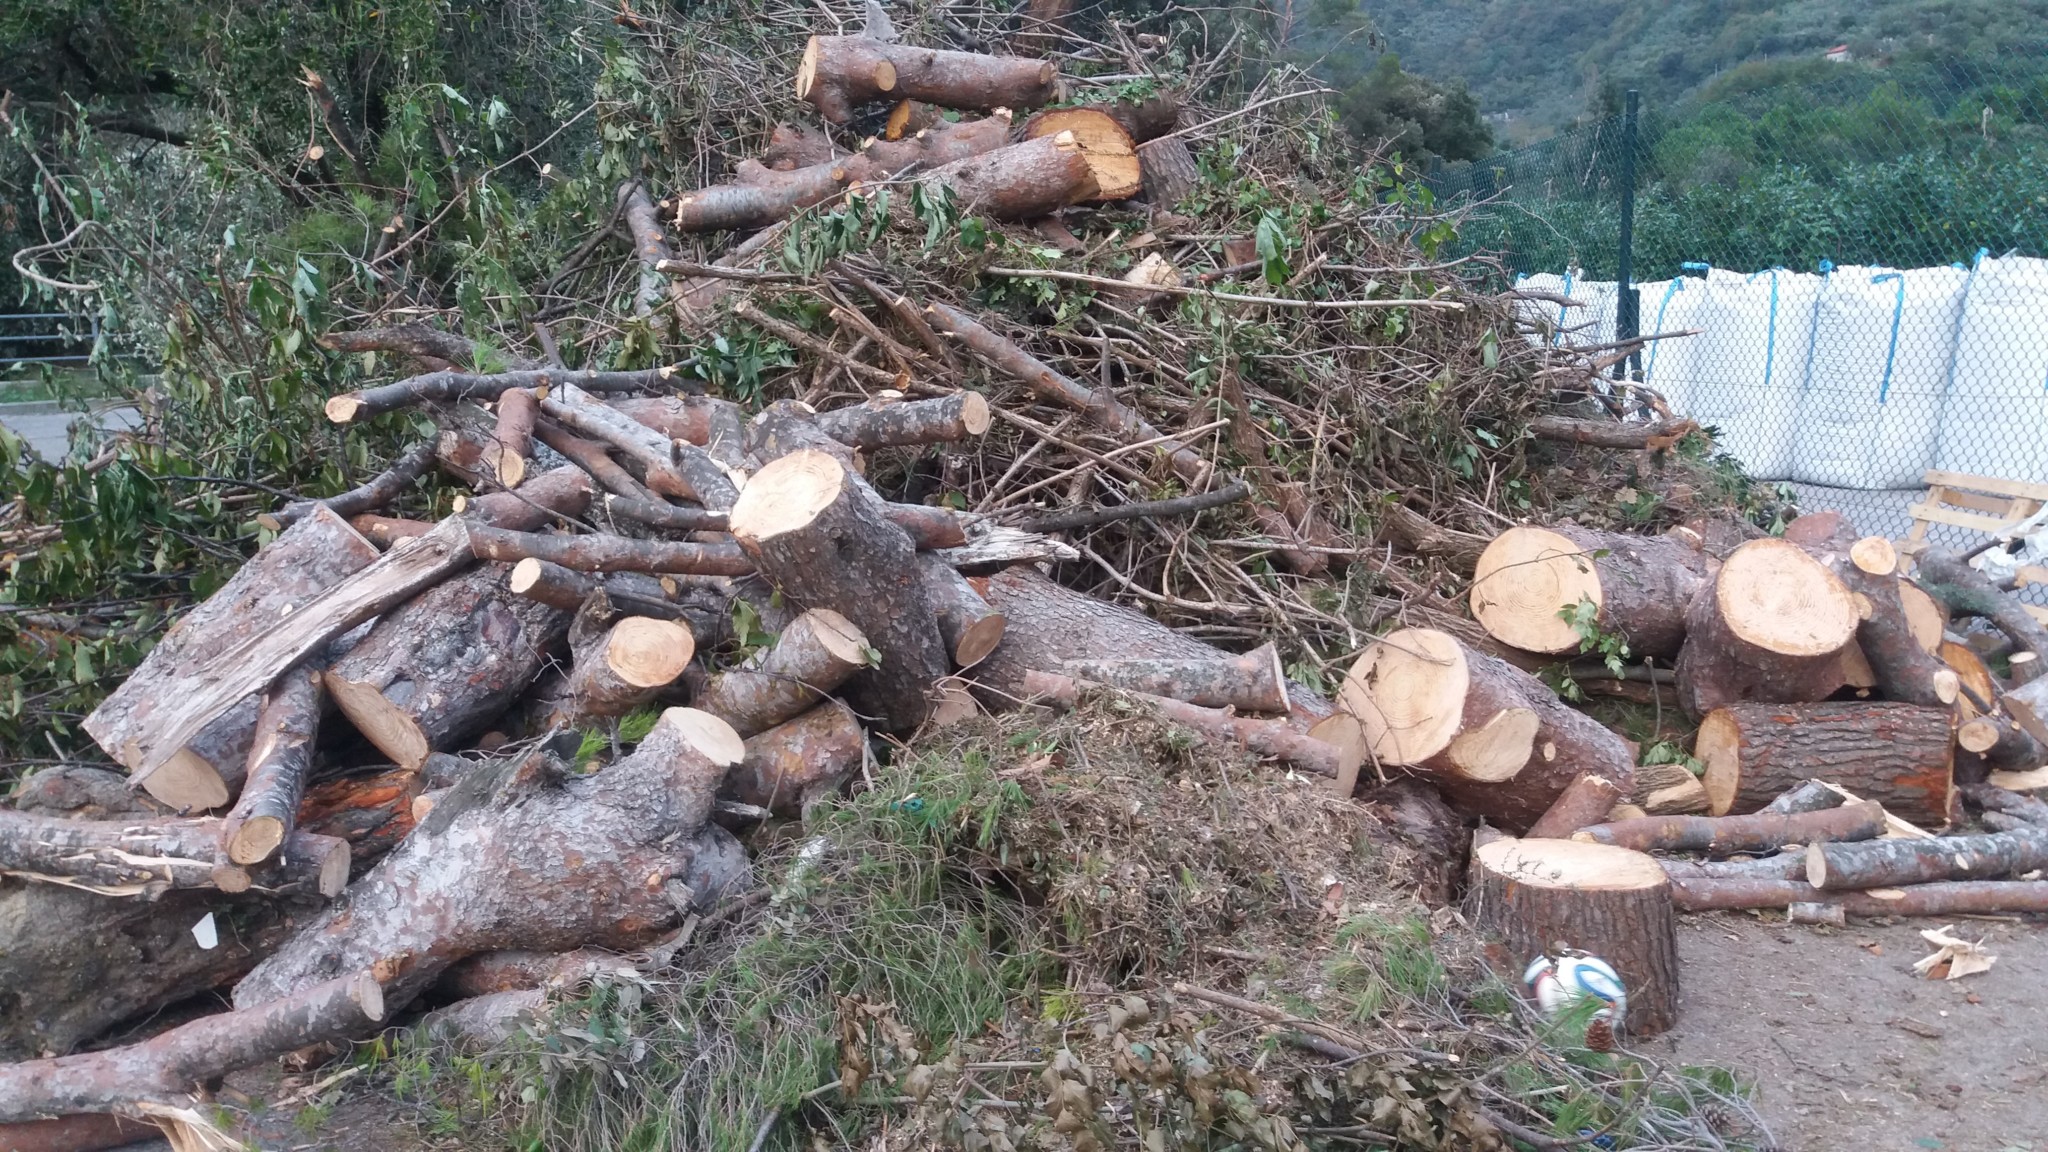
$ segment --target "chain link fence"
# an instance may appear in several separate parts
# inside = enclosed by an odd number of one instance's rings
[[[1719,430],[1719,442],[1759,478],[1792,484],[1804,509],[1839,508],[1864,530],[1902,537],[1930,469],[2034,485],[2048,482],[2048,50],[2013,51],[1993,61],[1961,61],[1909,55],[1783,65],[1728,79],[1692,110],[1639,109],[1580,125],[1538,145],[1434,171],[1430,182],[1440,201],[1474,206],[1464,244],[1497,253],[1523,288],[1577,304],[1530,303],[1545,340],[1593,346],[1629,335],[1697,331],[1698,335],[1654,341],[1616,371],[1662,393],[1675,409]],[[1960,530],[1936,527],[1935,541],[1956,543]]]

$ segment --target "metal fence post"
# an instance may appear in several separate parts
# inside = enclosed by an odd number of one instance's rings
[[[1632,281],[1632,247],[1639,96],[1638,90],[1630,89],[1626,95],[1619,180],[1621,193],[1618,241],[1616,315],[1618,340],[1627,340],[1639,335],[1639,299]],[[1640,349],[1615,366],[1614,379],[1626,379],[1631,369],[1640,369]]]

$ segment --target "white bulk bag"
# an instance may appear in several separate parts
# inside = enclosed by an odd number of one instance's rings
[[[1575,286],[1570,298],[1582,302],[1586,307],[1566,310],[1567,317],[1562,327],[1572,331],[1565,331],[1559,343],[1566,345],[1592,346],[1612,343],[1616,339],[1618,282],[1613,281],[1584,281]]]
[[[1670,280],[1647,282],[1639,285],[1641,304],[1640,326],[1644,335],[1684,331],[1697,327],[1695,320],[1704,297],[1705,280],[1682,276]],[[1649,341],[1644,347],[1641,361],[1644,386],[1660,393],[1677,413],[1685,414],[1682,396],[1693,372],[1692,365],[1704,337],[1698,335]]]
[[[1940,469],[2020,481],[2048,481],[2048,260],[2027,257],[1983,258],[1970,276],[1964,300],[1936,458]]]
[[[1585,282],[1569,271],[1563,274],[1545,273],[1517,277],[1516,289],[1550,294],[1575,301],[1583,306],[1573,307],[1545,301],[1517,300],[1515,306],[1518,316],[1531,325],[1547,327],[1550,331],[1527,334],[1529,341],[1537,346],[1604,343],[1612,341],[1614,282]]]
[[[1784,479],[1792,476],[1799,397],[1805,376],[1819,277],[1775,268],[1746,277],[1710,274],[1695,325],[1703,329],[1682,407],[1674,400],[1674,409],[1720,431],[1717,447],[1740,460],[1749,474],[1756,479]]]
[[[1816,307],[1811,356],[1800,411],[1794,478],[1805,482],[1857,489],[1905,488],[1920,485],[1925,470],[1933,465],[1948,367],[1954,347],[1966,275],[1960,268],[1932,268],[1901,271],[1848,265],[1834,270],[1824,281]]]

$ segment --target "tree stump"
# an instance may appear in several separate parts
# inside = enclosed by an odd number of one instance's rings
[[[1657,861],[1641,852],[1573,841],[1501,839],[1474,850],[1469,903],[1476,925],[1505,944],[1515,977],[1535,957],[1574,948],[1608,962],[1621,975],[1628,999],[1626,1029],[1632,1036],[1648,1037],[1670,1029],[1678,1019],[1679,971],[1670,883]]]
[[[1715,710],[1702,721],[1693,753],[1706,767],[1702,778],[1712,815],[1758,812],[1780,795],[1816,778],[1882,804],[1890,814],[1918,825],[1946,825],[1958,814],[1953,777],[1953,719],[1948,710],[1893,703],[1856,702],[1791,705],[1743,704]]]
[[[1497,659],[1467,649],[1449,634],[1429,629],[1405,629],[1390,634],[1369,647],[1349,671],[1338,704],[1359,718],[1372,758],[1381,765],[1408,768],[1434,781],[1456,809],[1516,832],[1530,827],[1577,777],[1586,773],[1607,777],[1627,791],[1633,787],[1633,756],[1623,738],[1566,705],[1537,679]]]
[[[1577,652],[1582,642],[1580,632],[1559,613],[1587,601],[1594,606],[1599,629],[1625,636],[1633,656],[1662,658],[1677,654],[1685,637],[1685,610],[1713,569],[1713,559],[1679,539],[1596,532],[1568,524],[1551,527],[1517,526],[1497,536],[1478,558],[1470,593],[1473,615],[1494,637],[1515,648],[1545,654]]]
[[[1797,546],[1768,537],[1748,542],[1730,553],[1718,572],[1693,600],[1687,614],[1687,635],[1676,664],[1680,703],[1690,715],[1701,717],[1719,707],[1748,701],[1801,702],[1822,700],[1842,685],[1841,651],[1854,637],[1861,618],[1853,596],[1832,571]]]
[[[872,690],[861,712],[880,715],[893,730],[913,729],[928,716],[932,686],[950,671],[943,639],[909,537],[886,518],[883,500],[840,461],[824,453],[804,449],[771,462],[751,480],[730,513],[733,536],[762,573],[805,607],[829,607],[855,624],[882,657],[879,666],[860,676]]]

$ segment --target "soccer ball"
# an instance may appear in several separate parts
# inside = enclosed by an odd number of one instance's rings
[[[1569,1006],[1585,998],[1597,999],[1603,1005],[1593,1013],[1588,1031],[1588,1045],[1603,1050],[1611,1044],[1613,1032],[1625,1018],[1627,1005],[1626,992],[1621,978],[1612,966],[1595,957],[1584,955],[1566,955],[1554,960],[1548,956],[1539,956],[1525,968],[1524,982],[1544,1015],[1552,1019]]]

